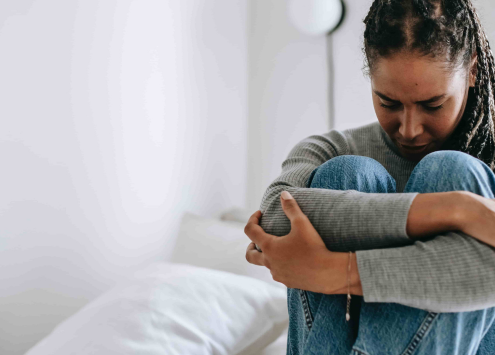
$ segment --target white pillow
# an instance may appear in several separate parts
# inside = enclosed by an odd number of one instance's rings
[[[25,355],[113,355],[173,355],[192,355],[213,354],[218,355],[257,354],[285,331],[288,325],[288,314],[285,291],[258,280],[240,275],[181,264],[165,263],[156,263],[137,273],[84,307],[78,312],[57,326],[54,331],[29,351]]]
[[[230,221],[242,223],[245,226],[251,216],[255,211],[248,210],[243,208],[236,207],[232,207],[220,214],[220,219],[224,221]]]
[[[203,217],[185,211],[182,217],[178,237],[173,251],[171,257],[171,262],[182,263],[225,271],[256,278],[269,283],[274,286],[287,290],[287,288],[283,283],[275,282],[269,269],[263,266],[254,265],[246,261],[246,250],[251,241],[244,231],[245,224],[235,222]]]

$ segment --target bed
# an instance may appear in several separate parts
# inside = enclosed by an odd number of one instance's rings
[[[122,279],[112,288],[61,323],[46,337],[29,350],[25,355],[80,355],[84,354],[103,355],[128,355],[132,354],[155,355],[203,355],[286,355],[288,322],[287,289],[284,285],[273,280],[268,269],[250,264],[245,259],[245,251],[250,241],[244,233],[244,227],[250,214],[245,210],[234,208],[223,213],[219,219],[207,218],[187,212],[182,217],[179,234],[173,252],[171,260],[153,263]]]

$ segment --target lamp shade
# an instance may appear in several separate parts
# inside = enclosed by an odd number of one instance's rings
[[[315,36],[328,34],[334,30],[340,23],[344,14],[344,6],[342,0],[289,0],[288,7],[289,16],[294,26],[303,33]]]

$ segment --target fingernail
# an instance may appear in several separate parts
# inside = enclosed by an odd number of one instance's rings
[[[281,195],[284,200],[288,200],[293,199],[292,195],[287,191],[283,191]]]

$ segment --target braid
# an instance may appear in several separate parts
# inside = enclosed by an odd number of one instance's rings
[[[478,16],[469,0],[465,0],[464,2],[469,14],[470,23],[473,29],[474,41],[478,57],[477,70],[478,73],[476,82],[475,92],[477,100],[471,115],[467,115],[464,121],[468,123],[469,130],[465,131],[465,139],[461,141],[459,148],[463,151],[478,158],[488,164],[493,170],[495,163],[495,144],[494,116],[495,110],[493,93],[495,84],[495,77],[494,73],[495,67],[494,59],[487,39]]]
[[[461,121],[443,148],[463,151],[485,162],[495,171],[495,61],[489,43],[478,16],[470,0],[375,0],[363,22],[366,24],[363,52],[365,56],[365,65],[366,75],[370,74],[377,59],[405,49],[419,51],[425,55],[435,56],[446,55],[452,69],[460,64],[467,68],[475,52],[477,56],[477,73],[475,87],[469,89],[467,104]]]

